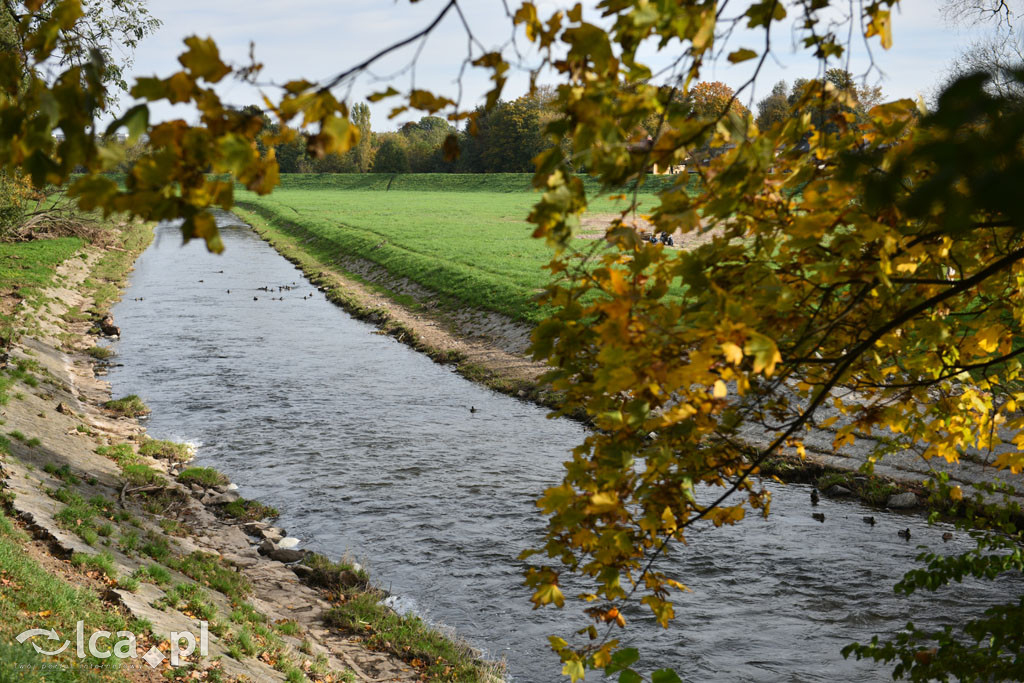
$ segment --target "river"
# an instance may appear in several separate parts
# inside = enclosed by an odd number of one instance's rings
[[[532,503],[545,487],[559,481],[562,461],[585,434],[581,426],[568,420],[548,420],[545,409],[483,389],[346,314],[313,288],[296,269],[250,230],[224,217],[224,255],[208,255],[200,240],[182,247],[177,227],[159,225],[155,242],[139,259],[123,300],[112,310],[123,337],[113,344],[120,364],[108,374],[115,396],[137,393],[154,412],[147,425],[151,436],[191,442],[198,446],[197,464],[219,468],[240,486],[240,493],[280,508],[279,524],[309,548],[335,558],[346,555],[366,565],[377,582],[400,597],[398,605],[455,630],[493,658],[505,658],[512,681],[560,681],[560,666],[545,637],[581,626],[578,611],[532,610],[516,556],[539,540],[544,524]],[[690,681],[888,681],[887,666],[844,660],[838,652],[848,642],[894,632],[910,620],[923,627],[974,614],[1008,595],[1006,583],[957,585],[931,596],[896,597],[890,588],[912,564],[921,544],[950,551],[969,547],[962,535],[943,545],[941,525],[930,527],[917,516],[873,510],[855,503],[822,500],[823,524],[812,519],[808,486],[774,486],[771,517],[749,518],[734,528],[700,530],[669,561],[692,591],[677,598],[675,623],[665,631],[644,610],[628,610],[624,642],[638,645],[648,664],[673,667]],[[873,528],[860,520],[869,513],[878,519]],[[910,543],[896,534],[909,526]]]

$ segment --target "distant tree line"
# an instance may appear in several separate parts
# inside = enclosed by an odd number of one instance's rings
[[[555,96],[551,89],[542,87],[535,92],[510,101],[503,101],[489,111],[479,107],[473,120],[460,131],[441,116],[424,116],[418,122],[406,122],[397,131],[377,132],[372,130],[370,108],[360,102],[352,108],[351,119],[361,132],[359,144],[343,155],[329,154],[320,159],[308,153],[306,136],[300,135],[290,142],[274,145],[275,153],[281,173],[459,173],[534,172],[533,158],[550,145],[541,131],[556,115],[550,105]],[[792,115],[792,107],[805,88],[816,81],[799,79],[790,86],[781,81],[756,106],[756,113],[749,113],[729,86],[719,81],[699,82],[685,98],[673,93],[668,96],[669,106],[680,108],[689,116],[712,119],[727,109],[741,116],[751,114],[761,130]],[[851,94],[855,116],[861,116],[882,97],[880,88],[860,85],[848,71],[832,69],[826,73],[826,81]],[[124,161],[117,170],[126,171],[147,146],[144,142],[124,149]],[[652,117],[635,135],[637,140],[658,135],[659,117]],[[458,143],[458,158],[445,158],[445,141],[453,136]],[[822,126],[835,112],[812,112]],[[266,119],[265,132],[276,133],[276,125]],[[263,115],[258,107],[251,105],[245,109],[253,115]]]
[[[300,135],[292,142],[274,146],[281,173],[460,173],[533,172],[532,159],[548,146],[541,130],[552,115],[545,105],[551,94],[541,89],[536,93],[500,103],[489,112],[478,107],[473,122],[460,131],[440,116],[426,116],[415,122],[407,122],[394,132],[372,131],[369,106],[361,103],[352,107],[352,122],[360,128],[360,144],[343,155],[331,154],[319,159],[307,154],[305,137]],[[451,135],[458,141],[460,153],[456,159],[446,159],[444,144]],[[273,132],[274,124],[267,123],[267,129]]]

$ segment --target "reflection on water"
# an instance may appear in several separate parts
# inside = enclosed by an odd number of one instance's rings
[[[484,390],[348,316],[313,289],[301,273],[246,228],[223,228],[226,252],[220,257],[207,254],[200,242],[181,247],[177,229],[163,225],[154,244],[138,261],[129,292],[113,312],[124,336],[116,345],[121,364],[109,374],[115,395],[138,393],[153,410],[148,429],[153,436],[201,443],[198,463],[224,470],[241,488],[241,493],[281,509],[280,524],[309,547],[333,557],[347,554],[369,566],[375,579],[428,619],[451,626],[493,657],[507,657],[511,677],[518,681],[558,681],[560,666],[545,637],[580,626],[579,612],[531,611],[516,555],[537,541],[543,524],[532,501],[560,475],[561,463],[584,433],[574,422],[547,420],[543,409]],[[842,660],[838,650],[848,642],[894,631],[910,620],[924,627],[949,614],[976,613],[1005,594],[1006,586],[955,586],[927,600],[896,598],[890,589],[916,556],[918,542],[940,547],[943,528],[930,528],[917,518],[874,512],[876,527],[861,523],[864,507],[823,500],[824,525],[812,519],[805,486],[776,487],[770,519],[748,519],[736,527],[699,532],[668,560],[692,591],[678,599],[674,627],[664,631],[642,610],[625,613],[632,625],[623,634],[653,666],[672,666],[691,681],[876,681],[890,678],[885,667]],[[912,542],[897,537],[897,530],[910,526]]]

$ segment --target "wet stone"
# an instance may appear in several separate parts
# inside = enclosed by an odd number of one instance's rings
[[[910,491],[890,496],[887,502],[887,507],[894,509],[908,509],[917,507],[919,502],[915,494]]]

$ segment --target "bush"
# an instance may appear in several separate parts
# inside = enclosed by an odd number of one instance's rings
[[[0,172],[0,238],[6,237],[13,229],[18,227],[24,217],[25,206],[28,195],[25,182],[12,178],[5,172]]]

